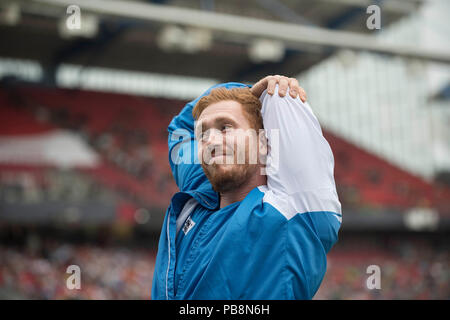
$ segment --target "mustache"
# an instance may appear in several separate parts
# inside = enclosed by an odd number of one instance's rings
[[[203,156],[205,156],[205,154],[210,156],[213,157],[217,155],[232,155],[234,154],[234,150],[233,149],[229,147],[225,147],[225,148],[221,145],[210,145],[208,146],[207,146],[203,153]]]
[[[204,148],[201,155],[202,158],[200,160],[202,164],[208,166],[218,164],[225,164],[225,162],[229,162],[230,160],[230,156],[234,158],[234,154],[233,150],[230,146],[226,146],[217,144],[212,144],[214,145],[209,145]],[[215,158],[221,156],[228,156],[227,160],[221,158]]]

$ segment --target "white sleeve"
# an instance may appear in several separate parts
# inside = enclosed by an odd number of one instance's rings
[[[272,96],[264,92],[261,97],[264,128],[268,139],[269,149],[266,166],[267,178],[267,191],[264,201],[268,201],[275,205],[288,219],[298,213],[321,211],[326,211],[341,214],[341,206],[337,195],[333,172],[334,168],[334,159],[330,146],[324,137],[319,123],[308,103],[304,103],[298,98],[294,99],[287,93],[285,97],[278,96],[278,86]]]

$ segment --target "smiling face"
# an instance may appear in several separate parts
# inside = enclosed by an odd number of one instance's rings
[[[195,130],[196,138],[198,142],[198,156],[201,162],[202,167],[207,177],[211,183],[215,191],[220,192],[227,192],[238,188],[251,178],[251,176],[257,174],[259,166],[258,161],[259,156],[258,149],[258,132],[250,123],[248,117],[239,102],[232,100],[223,100],[209,105],[202,111],[197,120]]]

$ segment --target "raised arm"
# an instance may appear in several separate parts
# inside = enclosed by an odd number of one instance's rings
[[[309,104],[303,102],[298,98],[294,99],[288,93],[285,97],[281,97],[277,94],[278,86],[274,94],[270,95],[265,92],[261,95],[263,121],[268,140],[269,150],[267,161],[267,184],[269,192],[265,200],[273,204],[288,220],[298,214],[309,213],[314,213],[314,221],[320,221],[314,227],[325,243],[326,251],[331,247],[341,222],[341,206],[337,195],[333,172],[334,168],[334,160],[332,151],[327,141],[323,136],[320,125]]]

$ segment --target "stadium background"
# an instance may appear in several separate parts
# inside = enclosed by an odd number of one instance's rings
[[[221,1],[217,0],[93,1],[42,0],[38,1],[1,1],[0,9],[0,299],[149,299],[158,240],[165,209],[176,189],[168,164],[166,128],[171,119],[186,103],[215,83],[230,81],[253,83],[266,75],[279,74],[296,77],[308,94],[308,99],[320,121],[335,156],[335,176],[344,216],[338,244],[330,251],[327,273],[315,299],[449,299],[450,146],[450,2],[445,0],[373,0],[283,0]],[[81,267],[81,290],[66,289],[66,267],[73,264]],[[381,7],[381,30],[369,30],[366,24],[370,3]],[[381,288],[370,290],[366,284],[369,265],[378,265],[381,271]],[[75,13],[67,8],[77,4],[81,11],[81,29],[69,29]]]

